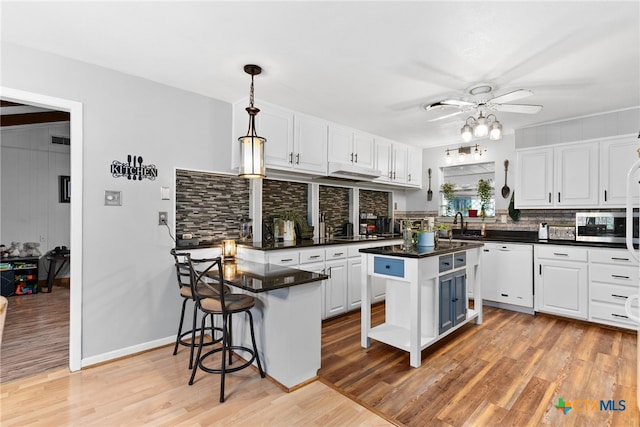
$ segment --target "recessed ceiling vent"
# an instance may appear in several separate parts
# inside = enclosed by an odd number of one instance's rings
[[[70,138],[66,137],[56,136],[52,136],[51,139],[51,143],[54,144],[70,146]]]

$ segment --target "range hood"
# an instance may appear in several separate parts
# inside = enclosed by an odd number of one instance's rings
[[[350,163],[332,162],[328,162],[328,176],[330,177],[352,179],[364,181],[370,181],[381,176],[382,172],[377,169],[362,167]]]

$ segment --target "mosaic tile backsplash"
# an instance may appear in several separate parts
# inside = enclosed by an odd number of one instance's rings
[[[389,192],[382,191],[360,190],[359,193],[359,213],[371,213],[376,216],[389,216]]]
[[[349,222],[349,203],[351,191],[349,188],[326,186],[319,186],[319,212],[325,214],[325,227],[332,227],[336,235],[342,235],[345,222]]]
[[[271,180],[263,179],[262,198],[262,203],[263,219],[267,220],[284,211],[294,211],[300,213],[303,217],[307,217],[308,207],[308,184],[284,181]]]
[[[225,238],[239,238],[240,224],[240,218],[249,216],[249,180],[232,176],[184,170],[176,170],[176,238],[180,238],[185,233],[192,233],[195,239],[203,241],[219,240]]]

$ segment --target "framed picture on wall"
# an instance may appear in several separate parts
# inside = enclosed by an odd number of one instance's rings
[[[59,203],[70,203],[70,195],[71,191],[70,184],[70,176],[59,176]]]

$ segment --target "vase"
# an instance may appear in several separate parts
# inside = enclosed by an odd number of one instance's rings
[[[284,221],[283,230],[283,239],[285,242],[290,241],[295,241],[295,225],[294,221],[289,220],[285,220],[287,221]]]

